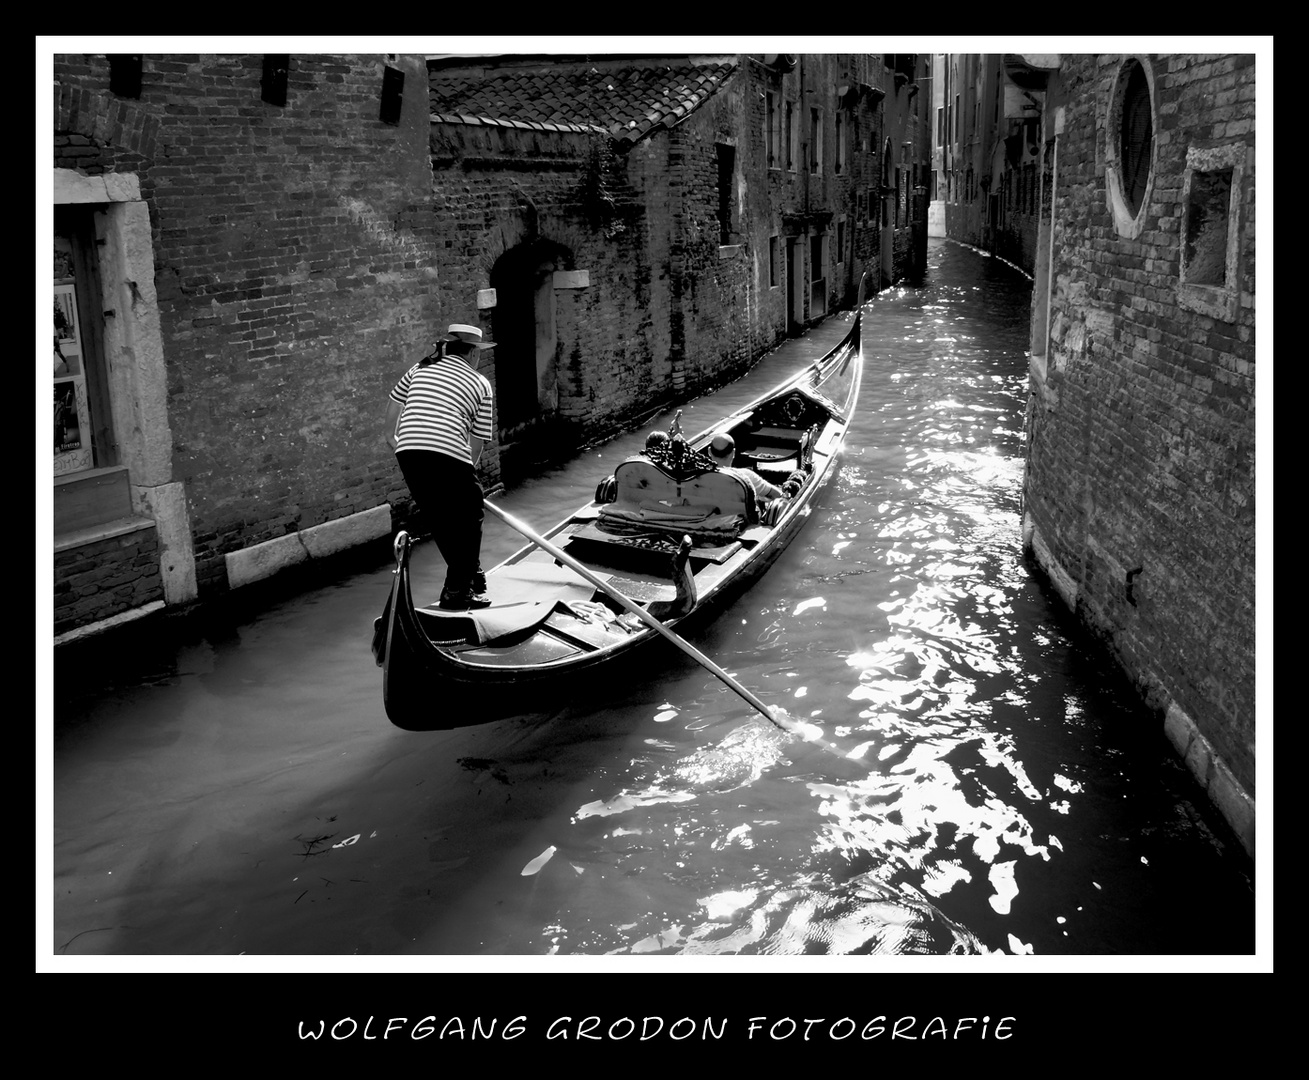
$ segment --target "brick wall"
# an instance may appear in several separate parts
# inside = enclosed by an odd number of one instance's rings
[[[1115,226],[1106,195],[1106,134],[1110,97],[1123,57],[1065,56],[1055,105],[1064,107],[1059,143],[1049,347],[1034,339],[1033,354],[1044,355],[1045,374],[1034,368],[1025,500],[1027,514],[1074,591],[1079,612],[1115,653],[1150,702],[1186,712],[1252,797],[1255,790],[1254,702],[1255,394],[1254,168],[1252,155],[1240,196],[1244,221],[1237,275],[1238,304],[1231,321],[1198,314],[1179,304],[1180,227],[1188,147],[1253,146],[1254,74],[1253,56],[1158,56],[1146,58],[1154,74],[1155,155],[1153,188],[1138,236],[1125,238]]]
[[[785,290],[768,288],[768,241],[791,212],[846,213],[855,229],[854,200],[874,182],[882,137],[903,134],[903,95],[890,91],[886,126],[879,107],[861,103],[846,176],[832,177],[830,133],[822,178],[777,178],[764,166],[764,121],[756,66],[743,63],[721,92],[675,128],[654,133],[622,156],[588,133],[429,122],[426,63],[419,57],[290,55],[284,106],[262,100],[263,55],[145,55],[139,99],[114,95],[106,56],[72,54],[55,57],[54,165],[83,172],[135,172],[150,216],[175,484],[185,489],[200,594],[227,587],[224,555],[390,501],[407,517],[409,496],[380,431],[387,391],[449,321],[478,322],[494,337],[498,311],[478,304],[506,253],[546,250],[559,270],[588,272],[587,285],[557,289],[552,421],[564,431],[556,448],[601,439],[660,407],[705,392],[736,377],[786,333]],[[830,131],[838,75],[854,83],[890,77],[866,57],[806,57],[810,83]],[[717,144],[734,145],[739,186],[732,199],[734,244],[721,244]],[[379,120],[383,70],[389,63],[406,74],[399,124]],[[829,312],[845,302],[855,267],[839,275],[835,250],[829,272]],[[502,480],[500,447],[493,443],[484,454],[481,473],[488,486]],[[877,265],[876,228],[855,236],[860,259]],[[492,351],[481,368],[498,385],[505,361]]]
[[[54,632],[56,636],[88,622],[109,618],[163,598],[157,530],[152,527],[142,527],[122,534],[75,546],[56,552],[54,560]]]
[[[226,586],[222,554],[408,496],[380,433],[386,393],[405,366],[422,352],[443,315],[438,300],[442,274],[432,255],[425,65],[419,57],[394,61],[407,77],[399,125],[379,121],[384,59],[379,56],[291,56],[284,107],[261,101],[262,56],[145,56],[140,99],[130,101],[111,96],[105,56],[56,56],[55,77],[67,101],[55,137],[55,166],[138,173],[152,222],[160,320],[169,375],[168,402],[176,479],[185,483],[194,533],[197,579],[201,590]],[[153,138],[149,157],[133,151],[133,126],[148,125]],[[78,117],[93,111],[102,119],[90,129]]]

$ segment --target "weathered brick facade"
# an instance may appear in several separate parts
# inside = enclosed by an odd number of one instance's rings
[[[55,166],[87,173],[135,172],[150,214],[156,274],[154,284],[167,367],[167,403],[175,479],[185,485],[199,588],[225,588],[224,553],[403,498],[406,492],[379,431],[384,399],[398,368],[423,350],[443,316],[432,240],[424,67],[414,58],[391,63],[409,69],[399,124],[379,121],[383,58],[291,56],[284,106],[261,100],[262,56],[145,56],[139,99],[126,101],[110,95],[107,57],[56,56]],[[150,134],[148,157],[139,151],[141,128]]]
[[[1053,264],[1037,268],[1024,520],[1029,543],[1063,596],[1120,661],[1146,698],[1165,715],[1168,733],[1244,840],[1252,847],[1255,782],[1255,324],[1254,56],[1063,56],[1047,111],[1046,191],[1053,184],[1053,214],[1047,202],[1045,225],[1053,221]],[[1119,196],[1127,153],[1120,142],[1129,74],[1147,88],[1154,133],[1149,178],[1138,212]],[[1216,238],[1227,255],[1226,270],[1198,269],[1197,252]],[[1205,185],[1221,187],[1224,198],[1203,204]]]
[[[503,456],[531,441],[562,454],[734,378],[780,339],[848,303],[862,271],[872,270],[874,287],[904,275],[915,261],[910,192],[887,176],[907,177],[922,122],[905,58],[836,56],[649,61],[648,71],[683,69],[692,88],[657,124],[608,115],[551,124],[436,117],[441,66],[415,56],[147,55],[139,59],[77,54],[53,58],[55,200],[70,222],[67,249],[84,252],[78,298],[99,355],[96,466],[128,472],[132,523],[156,523],[162,594],[169,605],[220,592],[334,545],[325,530],[353,544],[379,530],[378,509],[393,505],[403,523],[412,506],[380,428],[389,387],[450,321],[480,323],[499,344],[481,366],[495,384],[499,435],[485,451],[480,471],[488,488],[508,479]],[[766,92],[794,105],[795,167],[768,167]],[[795,276],[779,266],[790,237]],[[559,105],[585,117],[587,101]],[[82,622],[110,615],[81,607]],[[838,159],[837,120],[847,135]]]
[[[907,275],[916,259],[909,202],[889,210],[888,231],[880,224],[882,148],[893,142],[896,162],[923,146],[921,114],[904,79],[897,82],[881,56],[792,57],[781,63],[750,57],[705,58],[699,68],[713,73],[714,89],[687,111],[627,141],[598,130],[591,121],[636,84],[656,86],[663,72],[680,70],[658,61],[587,59],[561,89],[561,62],[511,58],[434,63],[432,152],[442,272],[466,283],[465,295],[494,293],[480,312],[484,328],[500,345],[482,369],[496,385],[502,445],[494,449],[487,468],[498,478],[500,452],[532,439],[559,452],[599,438],[662,406],[699,395],[738,376],[787,334],[852,301],[860,273],[871,270],[873,287]],[[792,102],[797,168],[769,167],[767,97],[771,91],[776,109]],[[546,274],[556,275],[553,295],[536,294],[535,367],[514,327],[512,292],[538,289]],[[790,308],[781,247],[789,236],[797,262]],[[811,239],[827,236],[827,262],[815,269]],[[540,109],[532,94],[551,101],[567,92],[569,109]],[[837,114],[845,125],[845,150],[837,161]],[[879,271],[884,231],[890,234],[886,274]],[[809,151],[816,132],[822,151]]]

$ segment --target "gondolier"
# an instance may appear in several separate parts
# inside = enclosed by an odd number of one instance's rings
[[[483,446],[492,437],[492,389],[489,381],[475,370],[480,351],[493,346],[476,326],[454,323],[426,356],[405,373],[390,392],[386,421],[386,435],[412,496],[421,510],[448,568],[439,606],[450,611],[490,606],[485,577],[480,566],[484,495],[475,471]]]
[[[409,535],[402,530],[395,539],[396,565],[383,614],[374,622],[372,650],[381,669],[385,710],[392,723],[408,730],[439,730],[480,723],[541,708],[546,702],[582,692],[603,666],[621,681],[618,664],[651,641],[674,639],[682,623],[707,618],[763,572],[780,556],[809,518],[818,494],[833,479],[858,399],[862,373],[861,316],[865,285],[861,280],[850,330],[837,346],[769,392],[689,439],[675,426],[668,442],[622,460],[594,498],[539,536],[489,502],[489,510],[530,542],[487,573],[495,602],[476,611],[451,611],[442,604],[416,605],[411,587]],[[730,435],[737,454],[730,469],[755,471],[789,497],[761,500],[749,478],[724,473],[708,452],[717,433]],[[451,689],[479,691],[478,709],[460,708]]]

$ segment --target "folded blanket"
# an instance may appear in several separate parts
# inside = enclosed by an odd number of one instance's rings
[[[744,515],[711,513],[689,507],[668,507],[662,505],[657,509],[645,504],[635,507],[623,504],[610,504],[602,508],[596,524],[601,530],[620,535],[639,535],[653,532],[673,536],[690,535],[694,543],[700,545],[719,545],[731,542],[737,537],[745,523]]]

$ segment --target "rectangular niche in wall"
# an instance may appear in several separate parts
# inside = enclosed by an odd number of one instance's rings
[[[1229,322],[1235,319],[1240,293],[1240,265],[1243,179],[1248,150],[1244,143],[1206,149],[1189,148],[1183,184],[1178,303],[1184,308]]]

